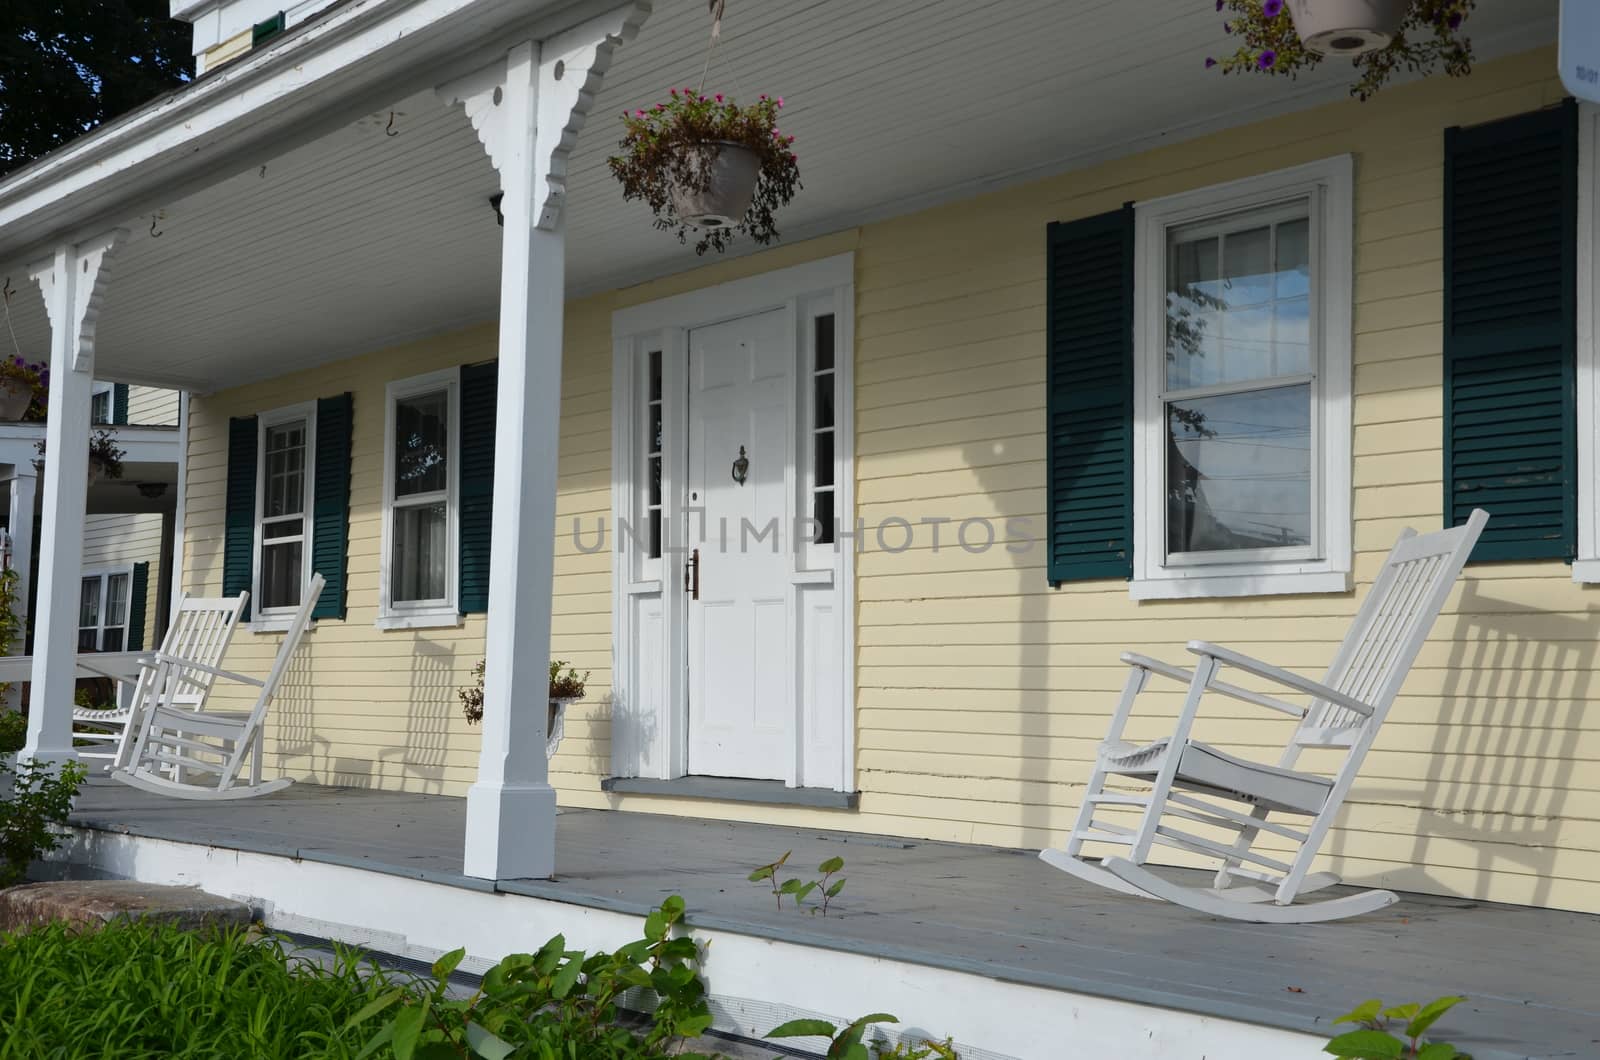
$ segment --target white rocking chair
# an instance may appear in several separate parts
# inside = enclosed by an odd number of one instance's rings
[[[1207,642],[1191,641],[1187,647],[1200,659],[1193,672],[1133,653],[1121,657],[1132,669],[1089,780],[1082,805],[1065,850],[1045,849],[1040,858],[1076,877],[1131,895],[1167,901],[1218,917],[1261,923],[1310,923],[1374,912],[1398,900],[1392,892],[1377,890],[1295,905],[1298,896],[1340,883],[1333,874],[1308,871],[1389,710],[1489,515],[1477,509],[1464,526],[1422,535],[1406,529],[1386,561],[1323,681],[1314,681]],[[1205,693],[1214,692],[1300,720],[1277,765],[1259,764],[1190,738]],[[1187,684],[1188,692],[1173,735],[1139,746],[1121,739],[1135,700],[1153,674]],[[1153,872],[1145,866],[1155,843],[1221,861],[1211,888],[1183,886]],[[1216,679],[1223,667],[1232,667],[1310,700],[1305,708]],[[1294,769],[1302,750],[1344,749],[1343,762],[1331,777]],[[1094,864],[1083,857],[1085,843],[1122,845],[1128,852]],[[1144,811],[1136,828],[1097,818],[1097,813],[1121,807]],[[1205,838],[1171,823],[1172,818],[1195,822],[1221,833],[1222,839]],[[1256,842],[1264,833],[1289,850],[1263,853]],[[1110,776],[1138,785],[1134,792],[1106,790]],[[1292,825],[1268,816],[1298,818]]]
[[[246,714],[191,710],[165,702],[156,702],[146,711],[127,766],[113,771],[112,778],[133,787],[173,797],[196,800],[224,800],[254,797],[281,790],[293,782],[286,778],[263,780],[263,726],[268,708],[306,629],[325,582],[321,574],[314,574],[307,592],[293,618],[265,681],[213,667],[205,667],[157,653],[157,669],[192,667],[224,679],[260,688],[253,710]],[[196,772],[210,779],[197,783],[189,780]]]
[[[182,597],[157,654],[144,657],[131,691],[121,706],[111,710],[75,707],[72,714],[74,742],[81,742],[79,759],[103,762],[105,771],[125,766],[145,710],[153,703],[162,702],[192,710],[200,710],[215,680],[215,670],[229,645],[249,594],[243,591],[236,598],[200,598]],[[91,656],[79,658],[79,669],[127,684],[127,677],[95,669]],[[160,654],[195,665],[179,663],[161,670],[156,660]],[[158,683],[158,673],[166,676]]]

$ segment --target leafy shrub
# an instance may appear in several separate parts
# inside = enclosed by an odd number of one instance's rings
[[[25,743],[27,728],[27,715],[0,707],[0,755],[6,755],[21,750]]]
[[[1424,1005],[1414,1003],[1385,1008],[1379,999],[1368,1000],[1349,1013],[1335,1019],[1334,1024],[1355,1023],[1360,1029],[1338,1035],[1325,1046],[1324,1051],[1344,1060],[1472,1060],[1449,1043],[1425,1043],[1421,1036],[1442,1016],[1465,998],[1458,996],[1445,996]],[[1402,1038],[1390,1032],[1391,1022],[1405,1021]]]
[[[842,890],[846,882],[845,878],[833,879],[834,874],[842,870],[844,863],[843,858],[837,856],[827,859],[818,866],[818,872],[822,874],[819,880],[803,881],[798,878],[791,878],[779,884],[777,874],[791,856],[792,851],[786,853],[774,862],[757,868],[747,877],[750,882],[768,881],[780,911],[784,895],[792,896],[797,909],[806,909],[814,915],[819,911],[826,917],[831,902]],[[806,906],[806,900],[813,892],[821,895],[821,906]]]
[[[78,790],[88,773],[76,762],[59,765],[31,760],[18,764],[7,758],[0,758],[0,792],[9,786],[11,791],[0,802],[0,889],[22,882],[30,862],[56,848],[62,838],[59,829],[65,824]]]
[[[919,1043],[903,1042],[890,1046],[880,1039],[868,1045],[862,1041],[869,1026],[878,1023],[898,1023],[894,1015],[875,1013],[838,1028],[825,1020],[799,1019],[782,1024],[767,1034],[766,1038],[807,1037],[819,1036],[829,1038],[828,1060],[960,1060],[949,1039],[942,1042],[924,1040]]]
[[[276,940],[255,941],[239,929],[196,935],[153,922],[122,922],[95,933],[81,933],[57,924],[0,940],[0,981],[9,1000],[0,1008],[0,1057],[124,1057],[355,1058],[373,1029],[353,1019],[374,998],[393,988],[398,979],[341,949],[331,967],[294,957]]]

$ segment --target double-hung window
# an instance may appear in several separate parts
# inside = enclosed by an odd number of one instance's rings
[[[79,651],[100,652],[117,652],[126,650],[131,570],[123,569],[86,573],[81,582],[78,645]]]
[[[311,474],[311,454],[315,452],[315,407],[309,403],[260,416],[257,527],[257,557],[252,597],[260,617],[291,612],[300,605],[310,577],[311,516],[313,505],[313,478]]]
[[[385,460],[385,513],[380,624],[396,626],[456,623],[458,616],[457,500],[460,457],[456,450],[459,410],[458,372],[454,369],[389,384]]]
[[[1351,565],[1350,472],[1351,166],[1345,157],[1136,206],[1134,597],[1149,598],[1345,590]]]

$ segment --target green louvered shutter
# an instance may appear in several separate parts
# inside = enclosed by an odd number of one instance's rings
[[[1051,583],[1131,576],[1133,541],[1133,209],[1129,206],[1107,214],[1048,226],[1047,343],[1048,576]]]
[[[148,562],[141,562],[133,565],[129,594],[126,651],[141,651],[144,647],[149,568]]]
[[[346,576],[349,530],[352,427],[352,394],[344,394],[318,400],[317,409],[314,496],[312,526],[312,571],[323,574],[325,587],[312,613],[314,619],[344,619],[346,612]]]
[[[458,587],[459,609],[463,614],[487,612],[490,572],[490,537],[492,516],[498,361],[464,366],[460,370],[460,421],[458,429],[458,448],[461,463],[459,481],[459,572]]]
[[[257,490],[258,434],[257,417],[251,416],[230,419],[225,510],[225,532],[223,566],[223,595],[232,596],[252,589],[252,578]],[[248,604],[240,619],[247,620],[251,612]]]
[[[127,425],[129,415],[129,386],[125,384],[114,384],[112,392],[112,403],[111,424],[116,425]]]
[[[1485,508],[1491,517],[1471,559],[1482,561],[1573,558],[1576,548],[1576,297],[1577,107],[1570,99],[1562,106],[1472,128],[1446,130],[1444,264],[1444,463],[1446,524],[1461,525],[1475,507]]]

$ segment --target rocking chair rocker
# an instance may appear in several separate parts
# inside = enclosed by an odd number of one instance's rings
[[[1309,873],[1310,867],[1422,645],[1489,516],[1477,509],[1463,526],[1422,535],[1406,529],[1386,561],[1323,681],[1314,681],[1214,644],[1192,640],[1187,648],[1200,659],[1192,671],[1132,653],[1121,655],[1131,671],[1090,777],[1082,805],[1065,850],[1046,849],[1042,860],[1076,877],[1130,895],[1167,901],[1218,917],[1261,923],[1310,923],[1371,913],[1398,900],[1392,892],[1376,890],[1296,905],[1296,898],[1340,883],[1333,873]],[[1190,734],[1207,691],[1297,718],[1300,722],[1276,765],[1259,764],[1193,739]],[[1121,739],[1135,701],[1153,674],[1187,684],[1188,692],[1173,735],[1139,746]],[[1182,886],[1158,875],[1145,866],[1155,843],[1221,861],[1211,888]],[[1311,700],[1303,707],[1216,679],[1229,666]],[[1294,768],[1307,749],[1344,749],[1343,762],[1331,777]],[[1143,810],[1136,829],[1095,817],[1104,808]],[[1083,856],[1085,843],[1124,845],[1128,853],[1093,863]],[[1219,830],[1224,839],[1205,838],[1169,822],[1173,817]],[[1266,833],[1289,851],[1261,852],[1256,843]],[[1110,777],[1136,785],[1135,791],[1107,791]]]

